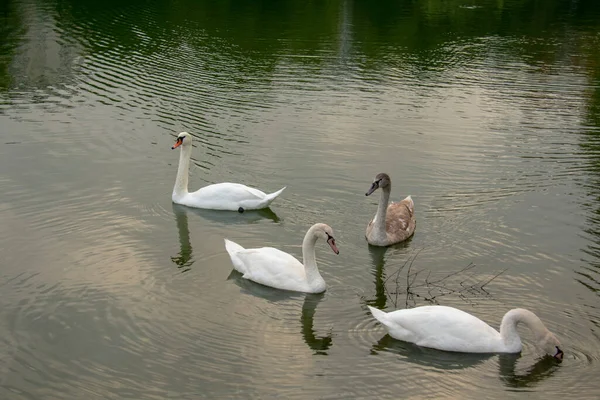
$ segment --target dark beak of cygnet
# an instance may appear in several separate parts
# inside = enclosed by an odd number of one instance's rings
[[[561,361],[562,361],[564,356],[564,352],[557,346],[556,347],[557,352],[556,353],[553,357],[558,360]]]
[[[368,196],[374,192],[379,187],[378,185],[378,181],[374,181],[376,182],[373,182],[370,188],[366,193],[365,195]]]

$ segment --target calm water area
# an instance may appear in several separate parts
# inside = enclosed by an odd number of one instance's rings
[[[3,0],[0,4],[0,399],[374,399],[600,399],[600,2],[591,0],[238,1],[148,0]],[[367,304],[389,311],[429,304],[451,305],[472,313],[497,328],[505,312],[518,306],[534,311],[559,338],[566,356],[562,364],[541,356],[526,328],[521,329],[524,347],[520,355],[471,355],[427,349],[392,339],[368,312]],[[329,289],[321,295],[281,292],[245,280],[233,269],[222,240],[227,237],[246,247],[274,246],[300,257],[305,230],[318,221],[332,226],[340,253],[336,256],[323,241],[317,242],[317,261]],[[170,147],[181,130],[194,135],[190,190],[217,182],[239,182],[269,192],[288,187],[269,209],[243,213],[190,209],[170,202],[180,153]],[[386,249],[368,246],[364,229],[376,211],[379,194],[364,196],[379,171],[391,175],[393,201],[412,194],[418,224],[413,239]]]

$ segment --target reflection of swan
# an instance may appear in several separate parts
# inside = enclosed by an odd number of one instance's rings
[[[385,257],[388,249],[397,249],[393,251],[407,248],[411,240],[410,237],[409,239],[400,243],[388,247],[384,247],[368,245],[368,249],[370,254],[373,267],[372,269],[375,280],[375,298],[372,300],[366,300],[366,304],[383,310],[386,306],[388,294],[385,285],[386,279],[385,268]]]
[[[304,296],[304,301],[300,318],[301,326],[301,333],[304,341],[316,354],[325,355],[332,344],[332,333],[322,336],[316,336],[314,326],[314,317],[317,306],[324,297],[324,293],[318,294],[301,294],[297,292],[289,291],[284,291],[255,283],[242,277],[242,274],[235,270],[232,271],[227,279],[231,280],[245,292],[251,295],[263,298],[274,303],[282,301],[298,299]]]
[[[388,351],[403,356],[402,361],[426,366],[430,366],[442,369],[462,369],[472,367],[489,359],[493,354],[462,353],[448,352],[418,346],[409,342],[399,341],[386,334],[376,343],[372,346],[371,353],[376,354],[381,351]]]
[[[386,246],[404,241],[413,235],[416,224],[414,213],[414,203],[410,195],[398,203],[389,203],[391,188],[391,179],[386,173],[380,173],[376,177],[366,195],[367,197],[380,187],[382,191],[377,211],[374,217],[368,225],[366,231],[366,238],[368,243],[377,246]]]
[[[375,299],[366,301],[366,304],[382,309],[386,308],[387,296],[385,285],[385,276],[384,272],[385,258],[385,254],[389,248],[385,247],[369,246],[369,252],[371,256],[375,281]]]
[[[335,241],[332,228],[322,223],[317,223],[310,227],[304,238],[302,248],[303,259],[302,263],[290,254],[271,247],[267,247],[247,249],[225,238],[225,246],[235,269],[242,273],[243,277],[258,283],[278,289],[311,293],[320,293],[325,291],[326,287],[325,281],[320,274],[316,263],[315,250],[315,243],[319,238],[324,239],[335,253],[339,254]]]
[[[180,250],[178,256],[172,256],[171,259],[183,273],[189,271],[194,262],[193,253],[188,225],[188,211],[205,218],[214,220],[225,223],[253,223],[260,220],[270,219],[277,223],[279,219],[275,213],[269,209],[265,209],[247,212],[242,214],[234,214],[227,212],[189,208],[173,203],[172,207],[175,217],[177,225],[180,245]]]
[[[326,336],[316,336],[314,328],[314,315],[318,304],[323,298],[325,294],[307,294],[303,303],[301,319],[302,329],[302,334],[305,342],[311,349],[315,351],[315,354],[326,355],[328,350],[332,344],[332,335],[331,330]]]
[[[540,358],[537,362],[527,369],[526,373],[517,374],[515,370],[516,363],[520,356],[519,354],[500,354],[499,359],[500,378],[508,387],[515,388],[524,388],[531,387],[554,374],[560,366],[553,357],[545,356]]]
[[[195,208],[190,208],[173,203],[173,209],[177,209],[184,213],[192,213],[198,215],[204,219],[228,225],[233,224],[252,224],[267,219],[277,223],[280,219],[277,214],[273,212],[270,208],[266,208],[259,210],[254,210],[245,212],[242,214],[232,213],[227,211],[217,210],[210,210]]]
[[[482,354],[449,352],[423,347],[407,342],[399,341],[386,334],[376,343],[372,346],[371,353],[376,354],[383,351],[394,353],[402,357],[402,362],[409,362],[415,364],[447,370],[463,369],[477,366],[495,356],[494,354],[486,353]],[[550,376],[561,366],[553,357],[545,356],[536,361],[524,374],[515,373],[515,366],[521,354],[498,354],[500,379],[509,387],[518,388],[531,387]]]
[[[184,207],[173,204],[173,211],[175,215],[178,230],[180,245],[180,250],[178,256],[171,257],[172,260],[182,272],[186,272],[190,270],[193,263],[192,250],[189,231],[187,214]]]
[[[270,194],[266,194],[260,190],[236,183],[222,183],[206,186],[192,193],[188,193],[188,179],[189,165],[192,149],[192,136],[186,132],[180,132],[172,149],[182,146],[176,180],[172,196],[172,202],[191,207],[207,209],[237,211],[254,210],[268,207],[272,201],[282,193],[285,187],[276,192]]]
[[[544,352],[562,360],[563,354],[559,347],[559,341],[545,326],[541,320],[531,311],[519,308],[508,311],[503,317],[499,332],[480,319],[468,313],[452,307],[442,306],[423,306],[410,309],[397,310],[389,313],[368,306],[373,315],[388,331],[392,337],[422,346],[448,351],[475,353],[519,353],[522,348],[520,337],[516,329],[519,323],[526,325],[533,333],[536,343]]]

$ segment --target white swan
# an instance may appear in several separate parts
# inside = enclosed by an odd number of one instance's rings
[[[448,351],[472,353],[519,353],[522,348],[520,337],[516,330],[517,324],[522,323],[528,326],[533,333],[537,344],[544,352],[562,361],[563,355],[558,339],[549,331],[535,314],[527,310],[518,308],[508,311],[503,317],[499,332],[475,316],[455,308],[444,306],[423,306],[410,309],[399,310],[388,313],[368,306],[372,314],[379,322],[385,326],[388,332],[393,338],[413,343],[425,347]]]
[[[247,249],[225,238],[225,246],[235,269],[244,275],[242,277],[261,284],[279,289],[310,293],[320,293],[326,291],[326,285],[317,268],[315,253],[315,244],[318,238],[325,239],[335,254],[339,254],[333,235],[332,228],[322,223],[317,223],[308,230],[303,240],[302,251],[304,264],[290,254],[271,247]]]
[[[176,143],[171,148],[174,149],[181,146],[181,150],[177,175],[172,197],[172,202],[191,207],[206,209],[239,211],[263,209],[268,207],[272,201],[282,193],[285,187],[276,192],[270,194],[266,194],[260,190],[236,183],[222,183],[210,185],[191,193],[188,192],[188,179],[189,165],[192,149],[192,136],[186,132],[182,132],[178,135]]]
[[[414,213],[414,203],[410,195],[400,202],[388,204],[391,190],[391,181],[390,176],[384,173],[380,173],[376,177],[366,195],[367,197],[380,187],[382,191],[376,215],[369,223],[366,230],[366,239],[369,244],[377,246],[387,246],[404,241],[413,235],[416,225],[416,221]]]

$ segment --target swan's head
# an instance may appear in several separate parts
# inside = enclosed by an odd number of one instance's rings
[[[191,145],[192,140],[192,136],[187,132],[182,132],[178,134],[177,139],[175,143],[172,147],[172,149],[174,149],[182,145]]]
[[[316,237],[324,239],[329,245],[335,254],[339,254],[339,250],[337,248],[332,228],[326,224],[320,223],[315,225],[313,233]]]
[[[560,348],[560,343],[554,334],[549,331],[547,331],[538,344],[543,351],[558,360],[562,360],[564,355],[563,351]]]
[[[373,193],[373,192],[379,188],[383,189],[390,186],[391,184],[391,180],[388,174],[384,173],[379,173],[375,178],[370,188],[366,194],[364,195],[368,196]]]

